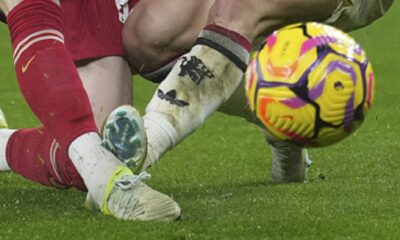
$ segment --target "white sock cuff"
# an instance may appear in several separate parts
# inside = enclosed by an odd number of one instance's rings
[[[148,152],[154,156],[150,156],[157,159],[151,159],[157,161],[159,157],[160,157],[167,151],[173,147],[183,139],[180,137],[176,129],[172,126],[170,122],[166,120],[162,114],[155,112],[147,112],[143,118],[146,131],[147,135],[149,150],[148,148]]]
[[[149,132],[152,136],[159,136],[156,138],[160,138],[166,141],[172,142],[171,143],[171,147],[175,146],[180,140],[181,140],[177,131],[171,124],[163,115],[163,114],[155,112],[147,112],[143,118],[146,131],[149,130],[151,131]]]
[[[6,157],[6,150],[8,141],[11,136],[16,130],[6,129],[0,129],[0,171],[6,171],[11,170],[9,166],[8,165]]]

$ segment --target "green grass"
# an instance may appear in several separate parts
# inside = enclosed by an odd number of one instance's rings
[[[399,19],[400,3],[396,2],[387,16],[371,26],[353,34],[368,52],[376,72],[376,100],[374,106],[362,128],[353,136],[334,146],[310,151],[315,161],[310,173],[310,181],[305,184],[274,185],[270,181],[270,153],[262,140],[262,135],[258,129],[242,120],[215,113],[201,129],[165,156],[163,160],[149,172],[154,175],[149,184],[173,197],[183,206],[185,221],[173,223],[146,223],[121,221],[85,210],[82,206],[85,194],[72,190],[64,191],[47,188],[31,183],[12,173],[0,173],[0,239],[202,239],[397,239],[400,234],[400,165],[398,159],[400,148],[398,137],[400,130],[400,103],[399,99],[400,45],[398,38],[400,31]],[[13,70],[10,50],[5,27],[0,26],[0,50],[1,54],[0,71],[0,106],[5,112],[12,128],[31,127],[39,124],[23,100],[18,90]],[[154,91],[155,86],[136,78],[136,105],[142,110]]]

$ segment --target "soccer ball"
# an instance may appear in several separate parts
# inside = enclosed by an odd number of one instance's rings
[[[291,25],[278,30],[266,38],[262,46],[253,56],[246,73],[246,95],[250,109],[264,128],[268,135],[276,139],[291,142],[303,147],[318,147],[330,145],[347,137],[361,125],[373,101],[374,89],[374,74],[370,63],[363,49],[347,34],[333,27],[318,23],[311,22]]]

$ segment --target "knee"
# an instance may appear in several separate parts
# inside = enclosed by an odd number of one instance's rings
[[[141,20],[135,17],[137,16],[131,15],[126,22],[124,26],[122,34],[123,40],[123,44],[126,51],[129,62],[132,67],[136,70],[147,68],[152,68],[151,64],[152,65],[156,63],[158,52],[162,44],[158,41],[156,36],[151,33],[153,32],[149,29],[145,29],[145,26],[141,25]]]
[[[180,51],[184,52],[184,48],[180,49],[174,47],[176,39],[172,36],[167,36],[160,34],[156,27],[150,29],[146,27],[146,25],[141,25],[140,21],[127,21],[124,26],[122,35],[123,37],[123,43],[128,59],[130,65],[135,73],[144,73],[153,71],[164,65],[168,60],[179,54]]]
[[[142,72],[147,72],[152,71],[160,67],[173,57],[186,51],[186,47],[190,47],[192,43],[191,37],[187,37],[188,33],[190,30],[190,21],[181,22],[177,23],[173,21],[165,20],[171,18],[167,13],[161,16],[156,14],[153,6],[148,6],[151,2],[149,3],[143,3],[129,16],[124,26],[122,35],[124,47],[127,53],[129,62],[133,68]]]

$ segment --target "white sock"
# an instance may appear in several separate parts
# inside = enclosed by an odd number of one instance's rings
[[[190,52],[179,59],[167,77],[160,85],[146,109],[145,120],[145,125],[147,121],[149,134],[148,143],[149,149],[148,154],[152,164],[169,149],[178,143],[201,125],[207,117],[229,98],[239,85],[246,69],[249,58],[249,53],[247,48],[240,44],[232,38],[226,36],[220,32],[212,29],[205,29],[201,33],[195,45]],[[150,130],[153,126],[156,130]],[[165,122],[161,124],[154,123]]]
[[[156,162],[160,158],[162,154],[169,150],[171,147],[176,145],[179,138],[177,133],[174,127],[159,114],[155,112],[150,112],[143,117],[145,127],[147,136],[147,140],[148,142],[146,159],[143,166],[142,170],[145,170]]]
[[[94,201],[100,205],[101,205],[106,185],[109,179],[116,168],[124,165],[115,156],[101,146],[101,138],[96,132],[90,132],[82,135],[73,141],[68,148],[68,154],[84,181]]]
[[[8,141],[11,136],[16,130],[6,129],[0,129],[0,171],[7,171],[11,170],[9,166],[8,165],[6,157],[6,149]]]

